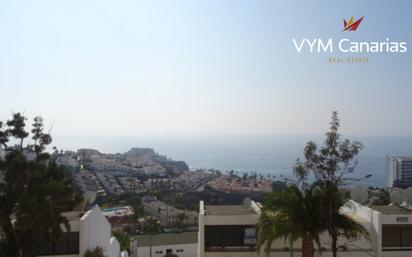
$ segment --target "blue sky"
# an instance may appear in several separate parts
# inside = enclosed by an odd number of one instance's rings
[[[340,111],[345,133],[367,135],[412,135],[412,91],[411,78],[412,64],[411,1],[318,1],[167,1],[96,1],[58,0],[16,1],[6,0],[0,3],[0,88],[1,96],[0,121],[8,118],[11,111],[23,111],[30,117],[41,115],[50,123],[56,118],[53,133],[58,136],[118,135],[261,134],[323,134],[332,110]],[[354,56],[369,57],[369,64],[328,64],[328,56],[339,57],[343,55],[297,53],[291,39],[304,37],[340,39],[344,37],[361,41],[384,41],[387,37],[394,41],[408,41],[408,52],[404,54],[359,54]],[[356,32],[342,32],[343,19],[366,17]]]

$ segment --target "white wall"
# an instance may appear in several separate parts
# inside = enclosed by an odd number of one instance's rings
[[[111,237],[109,245],[107,247],[106,252],[108,257],[118,257],[120,254],[120,245],[116,238],[115,237]]]
[[[399,225],[408,224],[412,224],[412,215],[382,215],[382,224],[395,224]],[[408,217],[408,222],[398,222],[397,219],[399,217]]]
[[[97,246],[101,246],[105,250],[108,257],[118,257],[120,253],[120,246],[115,237],[111,237],[111,226],[102,212],[97,205],[90,210],[84,214],[80,220],[80,257],[84,254],[87,249],[92,249]]]
[[[412,256],[412,251],[382,251],[382,224],[412,224],[412,219],[410,215],[385,215],[381,214],[381,213],[366,206],[363,206],[357,203],[352,201],[351,204],[351,211],[355,214],[360,216],[366,219],[370,222],[371,226],[370,232],[372,241],[371,243],[376,257],[408,257]],[[408,216],[409,218],[408,222],[402,223],[397,222],[397,217],[403,217]]]
[[[371,220],[372,228],[370,232],[371,236],[372,244],[375,254],[378,257],[382,257],[382,221],[381,217],[382,217],[381,213],[372,210],[371,213]]]
[[[371,241],[370,243],[376,257],[382,257],[381,247],[382,235],[382,217],[381,213],[366,206],[364,206],[354,201],[349,201],[349,204],[343,208],[343,212],[347,213],[351,213],[360,217],[366,220],[369,225],[367,228],[369,232],[371,237]]]
[[[198,249],[197,256],[200,257],[204,257],[204,221],[205,217],[204,202],[202,201],[200,201],[199,206],[199,210],[198,229]]]
[[[52,256],[48,255],[47,257],[82,257],[86,251],[86,250],[95,248],[97,246],[101,246],[105,250],[108,257],[119,257],[120,253],[120,247],[119,243],[115,237],[111,237],[111,226],[98,206],[96,205],[91,209],[84,214],[79,221],[78,217],[80,213],[78,212],[68,212],[62,214],[69,220],[70,227],[70,231],[75,232],[79,232],[79,255],[60,255]],[[120,257],[127,257],[127,253],[121,253],[124,254]],[[65,229],[63,225],[62,227],[65,232]]]
[[[254,225],[256,224],[258,220],[258,216],[257,214],[253,215],[249,214],[250,215],[228,215],[216,216],[218,215],[208,216],[209,215],[204,216],[204,224],[207,225]]]
[[[127,251],[123,251],[120,253],[120,257],[129,257],[129,255]]]

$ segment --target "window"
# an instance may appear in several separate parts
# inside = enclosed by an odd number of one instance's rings
[[[256,242],[256,237],[255,239],[254,233],[247,233],[255,230],[253,226],[231,225],[212,225],[210,226],[205,226],[205,247],[243,247],[254,246]]]
[[[172,249],[167,249],[166,252],[166,254],[171,254],[172,253]]]
[[[408,225],[404,224],[406,225],[383,225],[382,228],[382,247],[391,248],[408,247],[412,247],[412,225]]]

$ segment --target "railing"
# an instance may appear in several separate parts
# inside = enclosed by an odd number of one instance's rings
[[[205,247],[205,252],[256,252],[256,247],[254,246],[220,246],[214,247]]]
[[[382,247],[382,251],[412,251],[412,246],[408,246],[406,247]]]

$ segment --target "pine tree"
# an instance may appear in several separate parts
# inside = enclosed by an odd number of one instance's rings
[[[55,161],[45,150],[52,140],[51,136],[43,131],[43,119],[39,117],[34,118],[31,143],[24,144],[30,134],[26,130],[26,118],[19,113],[14,113],[12,119],[4,123],[0,121],[0,149],[4,154],[0,161],[0,256],[14,257],[29,256],[35,256],[40,238],[56,238],[62,233],[61,224],[65,224],[66,230],[70,228],[68,222],[61,214],[65,211],[72,209],[78,202],[71,179],[65,177],[63,167],[57,165]]]

